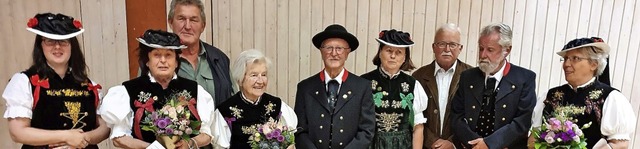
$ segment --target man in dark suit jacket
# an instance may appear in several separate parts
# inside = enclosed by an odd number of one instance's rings
[[[454,24],[449,23],[442,26],[437,30],[432,47],[435,56],[435,60],[430,64],[422,67],[413,73],[413,77],[420,82],[428,96],[428,104],[427,108],[423,113],[427,120],[424,131],[425,138],[423,142],[423,148],[453,149],[452,136],[449,120],[450,110],[450,102],[457,88],[461,72],[473,67],[457,59],[464,46],[460,44],[460,29]]]
[[[322,32],[315,35],[312,40],[315,46],[320,50],[325,67],[323,71],[304,80],[298,83],[294,110],[298,118],[298,127],[302,128],[296,133],[296,148],[301,149],[361,149],[369,146],[373,138],[375,126],[374,122],[375,118],[371,90],[371,82],[347,71],[344,67],[348,54],[356,49],[359,43],[356,37],[346,31],[345,27],[335,24],[329,26]]]
[[[510,53],[512,32],[510,27],[504,24],[493,24],[483,28],[479,41],[479,67],[470,69],[462,72],[458,88],[452,103],[451,123],[454,136],[454,144],[459,148],[477,148],[482,149],[523,148],[527,148],[527,133],[531,126],[532,112],[536,102],[535,87],[535,73],[526,69],[507,62],[506,57]]]

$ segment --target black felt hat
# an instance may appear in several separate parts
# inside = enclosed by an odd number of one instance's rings
[[[30,18],[27,24],[27,30],[50,39],[60,40],[67,39],[74,37],[84,32],[84,30],[80,21],[76,20],[72,17],[61,14],[44,13],[40,14],[36,14],[33,18]]]
[[[609,54],[610,48],[601,38],[597,37],[592,37],[590,38],[580,38],[572,40],[565,45],[561,51],[557,52],[558,55],[563,56],[567,53],[565,52],[572,50],[584,47],[594,47],[598,49],[600,49],[593,52],[599,53],[603,53],[607,55]]]
[[[405,32],[399,31],[398,31],[394,29],[390,30],[384,30],[379,33],[379,38],[376,38],[377,41],[383,44],[394,47],[398,47],[402,48],[406,47],[410,47],[414,45],[414,43],[411,39],[410,34]]]
[[[315,35],[312,39],[312,41],[315,47],[319,49],[321,48],[322,44],[323,41],[329,38],[339,38],[344,39],[349,45],[349,49],[350,47],[351,51],[355,51],[359,45],[358,39],[353,35],[347,31],[344,27],[338,24],[333,24],[325,28],[325,30]]]
[[[140,43],[144,45],[152,48],[173,49],[183,49],[188,47],[184,45],[183,45],[180,40],[179,36],[173,33],[168,32],[160,30],[150,30],[152,29],[145,31],[143,35],[141,37],[137,38],[136,38]]]

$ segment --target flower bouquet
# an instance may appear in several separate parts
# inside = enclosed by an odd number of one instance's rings
[[[155,133],[157,137],[157,141],[162,144],[165,148],[170,149],[175,148],[174,143],[180,139],[189,140],[191,137],[191,135],[197,135],[200,133],[198,128],[200,127],[201,122],[199,121],[190,120],[191,114],[190,110],[187,107],[189,102],[185,99],[190,99],[190,95],[181,93],[174,95],[168,99],[165,105],[159,110],[152,112],[144,112],[151,115],[147,116],[142,122],[142,130],[151,131]]]
[[[591,122],[588,123],[580,127],[576,124],[572,117],[574,115],[581,114],[586,109],[583,107],[578,107],[572,105],[568,106],[563,106],[556,108],[552,114],[553,118],[545,119],[542,121],[544,122],[540,127],[536,127],[532,129],[532,135],[534,135],[535,140],[534,145],[536,149],[586,149],[587,144],[583,134],[582,129],[590,128]]]
[[[287,148],[291,145],[293,145],[295,141],[294,136],[295,129],[291,129],[281,123],[275,121],[274,119],[270,118],[269,121],[264,124],[253,125],[248,129],[251,129],[253,135],[249,136],[249,142],[252,148],[253,149],[283,149]]]

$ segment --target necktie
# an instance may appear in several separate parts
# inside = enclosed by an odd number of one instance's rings
[[[335,80],[330,80],[328,84],[328,103],[331,111],[333,111],[337,97],[338,87],[339,89],[339,83]]]
[[[495,78],[491,77],[489,78],[488,78],[486,82],[484,91],[484,95],[483,108],[486,110],[488,110],[491,101],[490,100],[493,95],[494,95],[495,91],[495,85],[497,80]]]

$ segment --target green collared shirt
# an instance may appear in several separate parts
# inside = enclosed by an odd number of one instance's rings
[[[205,48],[201,43],[200,52],[198,55],[198,60],[197,66],[195,70],[192,64],[186,59],[181,57],[179,58],[180,66],[178,73],[178,76],[186,78],[195,81],[200,85],[213,97],[215,97],[214,82],[212,72],[206,59]]]

